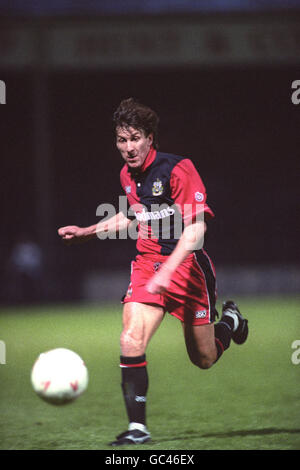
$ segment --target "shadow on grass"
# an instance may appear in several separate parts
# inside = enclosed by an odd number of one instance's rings
[[[300,433],[300,429],[273,428],[265,428],[261,429],[258,429],[240,430],[224,432],[210,433],[204,434],[200,437],[236,437],[241,436],[239,437],[248,436],[254,436],[276,434],[284,434],[286,433],[291,434],[295,434]]]
[[[229,438],[233,437],[256,436],[270,435],[283,434],[300,434],[300,428],[293,429],[279,428],[271,427],[269,428],[255,429],[243,430],[239,430],[223,432],[215,432],[202,434],[194,430],[192,431],[188,431],[183,435],[179,436],[169,439],[162,439],[159,441],[171,441],[191,439],[195,438],[199,439],[204,438]]]

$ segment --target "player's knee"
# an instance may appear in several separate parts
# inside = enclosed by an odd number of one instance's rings
[[[143,338],[139,337],[139,335],[134,334],[134,332],[130,330],[123,330],[121,334],[120,341],[121,350],[123,355],[138,355],[142,354],[144,349],[144,345]]]
[[[194,355],[190,355],[190,359],[193,364],[201,369],[209,369],[214,363],[214,358],[207,354],[192,354]]]

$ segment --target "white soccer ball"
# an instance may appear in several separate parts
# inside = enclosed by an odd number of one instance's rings
[[[77,398],[86,390],[88,383],[88,371],[81,357],[76,353],[68,349],[62,348],[56,348],[40,354],[34,364],[31,373],[31,381],[34,391],[44,400],[49,403],[56,405],[61,405],[69,403],[73,401]]]

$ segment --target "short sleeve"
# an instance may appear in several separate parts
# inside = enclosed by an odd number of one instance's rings
[[[199,220],[203,217],[206,221],[215,215],[206,203],[207,196],[205,187],[201,178],[194,165],[190,159],[183,159],[173,168],[170,179],[171,197],[181,213],[185,223],[190,223]]]

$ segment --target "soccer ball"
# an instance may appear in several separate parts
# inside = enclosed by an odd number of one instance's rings
[[[33,388],[37,395],[47,402],[56,405],[61,405],[69,403],[73,401],[77,398],[86,390],[88,383],[88,371],[81,357],[76,353],[68,349],[62,348],[56,348],[40,354],[34,364],[31,373],[31,381]]]

